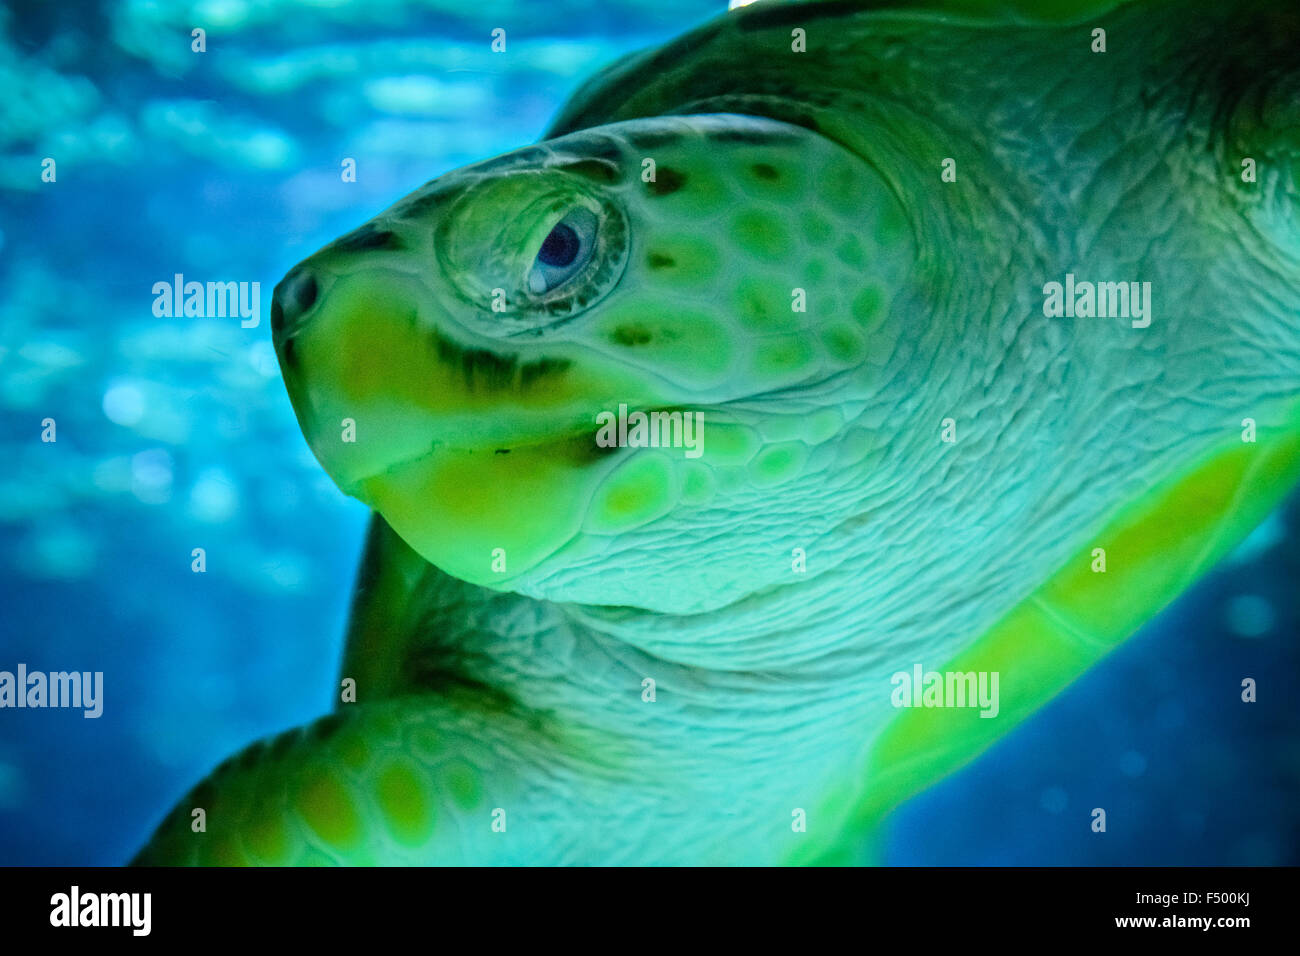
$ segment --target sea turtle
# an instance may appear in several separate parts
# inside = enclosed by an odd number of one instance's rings
[[[1245,536],[1300,478],[1300,13],[1263,3],[1055,3],[1051,18],[973,0],[962,2],[755,4],[605,70],[579,90],[540,143],[439,177],[294,268],[276,289],[271,325],[287,389],[310,446],[339,487],[373,508],[335,713],[230,758],[180,803],[139,857],[142,863],[752,863],[868,861],[882,817],[901,801],[979,753],[1132,633]],[[992,707],[946,698],[903,700],[903,684],[920,670],[999,679]],[[634,447],[640,414],[659,412],[661,447]],[[681,431],[702,420],[693,448]]]

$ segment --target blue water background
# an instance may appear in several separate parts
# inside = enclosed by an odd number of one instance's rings
[[[0,13],[0,557],[0,668],[104,671],[105,715],[92,721],[75,711],[0,710],[0,864],[117,864],[127,860],[174,801],[224,757],[256,738],[311,719],[329,709],[366,510],[334,487],[308,452],[279,379],[265,318],[271,288],[293,263],[437,174],[532,141],[582,78],[623,52],[663,41],[718,12],[724,4],[653,0],[592,2],[208,2],[16,3]],[[1300,863],[1300,660],[1300,505],[1293,499],[1231,562],[983,758],[904,807],[890,825],[890,863]],[[250,330],[231,319],[154,318],[152,286],[179,273],[192,280],[260,281],[262,324]],[[1260,680],[1259,703],[1239,702],[1243,676]],[[1091,833],[1089,810],[1107,808],[1108,833]],[[191,28],[207,29],[207,53],[191,52]],[[191,573],[191,549],[206,549],[207,573]],[[490,32],[506,29],[507,53],[491,53]],[[39,441],[44,418],[57,421],[57,443]],[[40,181],[43,158],[57,160],[57,182]],[[357,182],[341,181],[343,158],[357,159]]]

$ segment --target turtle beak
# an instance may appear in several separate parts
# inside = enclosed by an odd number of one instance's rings
[[[662,403],[650,385],[593,360],[580,345],[569,343],[528,347],[475,336],[459,324],[426,276],[391,261],[361,259],[364,254],[329,246],[293,268],[276,287],[272,307],[272,332],[283,378],[301,428],[318,461],[343,491],[373,505],[370,479],[416,460],[451,451],[483,453],[501,468],[512,450],[514,468],[523,460],[522,449],[584,436],[588,446],[594,442],[596,409],[617,408],[620,401],[641,407]]]
[[[423,290],[417,278],[381,268],[359,268],[359,253],[326,248],[294,267],[276,287],[271,308],[272,336],[285,385],[304,435],[320,463],[345,492],[350,493],[361,479],[431,449],[431,418],[422,386],[429,378],[429,354],[419,318]]]
[[[316,458],[341,490],[377,510],[412,548],[447,572],[475,583],[501,587],[508,578],[483,561],[495,547],[509,551],[511,574],[530,568],[576,532],[595,488],[617,458],[595,444],[594,408],[624,401],[646,402],[646,386],[593,362],[579,347],[568,345],[522,348],[471,335],[460,325],[424,274],[378,258],[363,262],[355,252],[326,248],[292,269],[274,291],[271,331],[285,384],[304,435]]]

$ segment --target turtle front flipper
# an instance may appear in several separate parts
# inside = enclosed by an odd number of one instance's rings
[[[520,805],[566,807],[565,773],[541,762],[536,728],[505,712],[476,713],[433,696],[404,698],[346,708],[313,723],[257,743],[226,761],[174,807],[133,865],[438,865],[561,862],[545,856],[548,840],[509,840],[503,834]],[[549,818],[523,811],[533,836],[541,834],[564,846],[566,821],[560,812]],[[526,787],[535,795],[531,800],[520,798]]]

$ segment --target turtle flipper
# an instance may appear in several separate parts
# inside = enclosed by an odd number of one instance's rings
[[[535,753],[547,745],[538,734],[539,718],[515,707],[508,694],[477,679],[465,660],[480,633],[473,622],[492,618],[505,604],[523,600],[453,579],[419,557],[376,514],[369,529],[349,625],[342,679],[354,681],[355,698],[340,699],[335,712],[310,724],[255,743],[225,761],[178,803],[133,862],[138,865],[352,865],[492,863],[506,844],[492,841],[492,806],[518,806],[516,781],[528,775],[521,769],[547,762]],[[203,810],[204,830],[195,831],[195,810]]]
[[[986,716],[977,708],[903,709],[870,746],[851,792],[837,794],[835,800],[849,813],[832,846],[808,846],[802,862],[858,863],[865,845],[867,856],[880,856],[882,822],[893,808],[976,757],[1094,665],[1229,553],[1300,482],[1300,402],[1268,420],[1257,442],[1242,441],[1235,434],[1188,470],[1120,508],[1064,566],[965,650],[936,670],[945,672],[999,674],[996,709]],[[1095,548],[1105,552],[1100,566]]]
[[[541,850],[530,841],[506,840],[494,824],[505,817],[496,808],[517,808],[528,767],[538,765],[528,750],[533,736],[509,714],[485,715],[429,695],[347,707],[313,723],[254,744],[223,763],[174,807],[132,865],[444,865],[536,862],[520,855]]]

